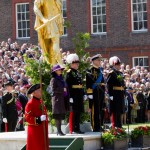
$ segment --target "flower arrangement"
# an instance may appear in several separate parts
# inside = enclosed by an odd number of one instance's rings
[[[111,144],[115,141],[113,140],[119,140],[127,137],[127,133],[126,133],[125,129],[121,128],[115,128],[113,129],[107,130],[102,133],[102,139],[105,145],[106,144]]]
[[[150,135],[150,126],[141,126],[134,128],[131,132],[131,137],[133,138],[137,138],[138,136],[145,135]]]

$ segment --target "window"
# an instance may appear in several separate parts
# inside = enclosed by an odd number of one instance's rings
[[[133,57],[133,64],[134,68],[136,66],[142,66],[148,69],[149,65],[149,64],[148,60],[149,62],[148,56],[145,56],[141,57]]]
[[[67,9],[66,4],[66,0],[62,0],[62,13],[64,21],[64,23],[67,19],[67,11],[66,13]],[[67,35],[67,27],[64,25],[63,35]]]
[[[147,4],[147,0],[130,0],[132,1],[131,5],[132,4],[131,8],[132,18],[132,31],[147,31],[147,21],[148,23],[147,18],[147,10],[146,6]]]
[[[105,0],[91,0],[91,18],[92,30],[91,30],[93,34],[101,34],[106,33],[106,4]]]
[[[30,20],[29,13],[29,3],[19,3],[17,4],[16,5],[16,37],[19,38],[29,38],[30,36],[30,22],[29,18]]]

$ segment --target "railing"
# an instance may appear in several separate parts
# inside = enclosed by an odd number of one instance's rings
[[[83,150],[84,143],[83,138],[75,138],[65,150]]]

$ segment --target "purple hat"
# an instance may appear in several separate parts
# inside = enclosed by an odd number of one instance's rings
[[[59,67],[61,66],[57,64],[52,67],[52,72],[54,72],[58,70],[63,70],[65,68]]]

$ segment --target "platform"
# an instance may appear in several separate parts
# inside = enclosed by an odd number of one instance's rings
[[[25,131],[21,131],[19,132],[14,132],[0,133],[0,150],[20,150],[26,143],[26,139],[27,135]],[[63,138],[67,138],[71,137],[69,138],[76,137],[82,137],[84,141],[84,150],[99,150],[101,146],[100,140],[101,134],[102,133],[94,132],[88,132],[84,134],[68,134],[65,136],[63,136]],[[55,134],[49,134],[49,138],[54,137],[52,138],[57,138],[60,137]]]

